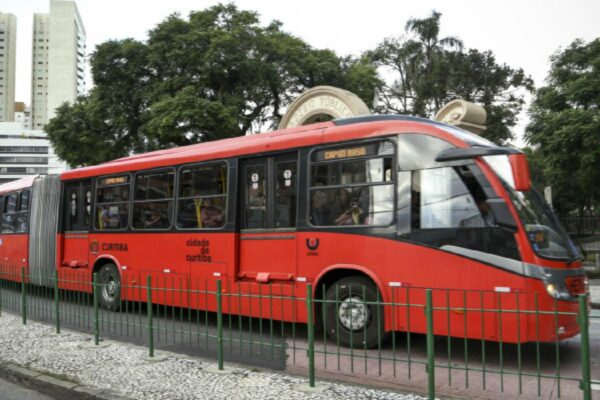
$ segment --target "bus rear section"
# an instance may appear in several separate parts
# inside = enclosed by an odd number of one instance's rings
[[[44,286],[51,286],[55,272],[56,234],[58,215],[60,184],[58,176],[32,176],[8,183],[0,186],[1,231],[0,236],[0,259],[1,275],[3,279],[21,282],[23,273],[27,282]]]

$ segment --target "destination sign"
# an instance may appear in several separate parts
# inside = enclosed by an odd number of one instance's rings
[[[328,161],[337,160],[360,157],[365,157],[386,154],[387,142],[379,142],[377,143],[373,143],[357,146],[358,145],[344,147],[340,147],[321,150],[314,153],[313,152],[312,161]]]
[[[365,156],[367,153],[366,149],[363,145],[363,147],[359,147],[346,149],[341,149],[324,152],[324,160],[339,159],[343,158],[352,157]]]
[[[128,183],[129,179],[129,175],[125,175],[123,176],[119,176],[111,177],[100,179],[99,184],[99,185],[103,186],[108,185],[112,185],[123,184]]]

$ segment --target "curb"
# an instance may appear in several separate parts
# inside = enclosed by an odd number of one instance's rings
[[[54,396],[59,395],[56,398],[90,400],[94,399],[105,400],[131,400],[130,398],[120,395],[109,389],[100,389],[89,386],[81,385],[75,382],[65,380],[36,371],[25,368],[11,363],[0,363],[0,376],[5,377],[16,378],[18,381],[30,383],[26,386],[31,386],[43,393],[51,391]]]

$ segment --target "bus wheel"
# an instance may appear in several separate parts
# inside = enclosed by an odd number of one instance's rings
[[[121,279],[117,268],[114,264],[110,263],[102,266],[98,273],[99,295],[99,305],[103,308],[109,310],[116,310],[119,308],[121,300]]]
[[[385,339],[385,335],[383,319],[383,305],[375,305],[379,297],[381,303],[381,296],[378,296],[378,289],[374,282],[366,277],[352,276],[340,280],[327,289],[325,304],[326,309],[325,318],[327,332],[332,339],[347,347],[360,348],[372,348]]]

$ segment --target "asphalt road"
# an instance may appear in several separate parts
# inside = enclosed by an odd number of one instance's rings
[[[93,400],[98,398],[93,396],[61,387],[39,380],[28,377],[15,372],[0,365],[0,400]]]
[[[57,397],[50,397],[35,390],[25,387],[18,383],[13,382],[2,378],[0,378],[0,399],[5,400],[55,400]]]

